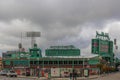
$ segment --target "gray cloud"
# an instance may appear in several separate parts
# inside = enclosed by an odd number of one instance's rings
[[[111,26],[110,22],[108,23],[106,22],[111,20],[115,20],[119,22],[120,18],[120,14],[119,5],[120,1],[118,0],[103,0],[105,1],[99,0],[9,0],[11,1],[5,0],[0,0],[0,37],[2,37],[1,42],[0,40],[0,45],[5,47],[0,48],[3,50],[8,50],[9,47],[12,46],[12,49],[16,48],[16,43],[17,45],[19,41],[20,43],[20,36],[21,32],[23,33],[24,37],[23,41],[24,45],[26,48],[30,47],[30,39],[25,37],[25,32],[30,31],[40,31],[41,33],[41,37],[36,39],[39,45],[39,47],[44,48],[42,49],[47,48],[51,45],[67,45],[72,44],[84,50],[83,52],[90,47],[91,37],[92,39],[95,35],[96,30],[107,31],[104,29],[108,29],[108,33],[109,31],[112,36],[115,30],[113,31],[110,26]],[[115,36],[117,33],[114,34]]]
[[[28,0],[23,1],[15,0],[10,1],[2,0],[0,4],[1,10],[0,8],[1,16],[0,14],[1,19],[10,20],[16,18],[25,18],[29,20],[33,21],[42,25],[45,27],[46,25],[47,27],[51,24],[55,24],[54,23],[58,22],[67,26],[67,27],[72,26],[72,27],[80,24],[85,22],[100,21],[111,18],[119,17],[119,12],[120,14],[119,8],[119,4],[120,2],[117,0],[107,0],[103,1],[95,0],[65,0],[67,1],[61,0],[50,0],[52,1],[46,0],[32,0],[28,1]]]

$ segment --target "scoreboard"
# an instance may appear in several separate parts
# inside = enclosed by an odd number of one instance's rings
[[[98,39],[92,39],[92,53],[98,54],[99,53],[113,53],[113,41],[104,40]]]
[[[100,52],[107,53],[109,52],[109,41],[105,41],[101,40],[99,42],[99,46]]]
[[[113,46],[113,42],[114,41],[110,40],[109,34],[107,33],[103,33],[105,32],[98,33],[96,30],[96,38],[92,39],[91,43],[92,41],[91,47],[92,45],[91,50],[91,52],[94,54],[98,54],[100,56],[108,62],[113,63],[114,61],[114,57]]]

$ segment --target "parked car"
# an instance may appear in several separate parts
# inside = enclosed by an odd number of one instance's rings
[[[0,72],[1,77],[2,76],[6,76],[8,71],[7,70],[3,70],[1,71]]]
[[[17,77],[17,73],[14,71],[8,71],[6,75],[8,77]]]

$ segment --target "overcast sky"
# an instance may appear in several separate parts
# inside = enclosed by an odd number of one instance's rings
[[[30,38],[25,37],[25,33],[29,31],[37,31],[41,32],[41,37],[36,39],[39,47],[43,50],[47,48],[52,45],[75,45],[76,47],[81,49],[81,54],[85,55],[91,53],[91,38],[95,38],[96,32],[97,31],[101,32],[101,31],[109,33],[112,41],[116,37],[118,42],[117,43],[119,47],[120,43],[120,9],[119,11],[120,5],[120,0],[0,0],[0,49],[1,51],[14,50],[18,49],[18,44],[21,40],[21,32],[23,35],[23,45],[26,49],[31,47],[31,45]]]

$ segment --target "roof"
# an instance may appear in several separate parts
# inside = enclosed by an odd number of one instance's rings
[[[95,55],[91,54],[92,55],[87,56],[89,55],[76,56],[45,56],[45,58],[93,58],[98,56],[99,55]]]

